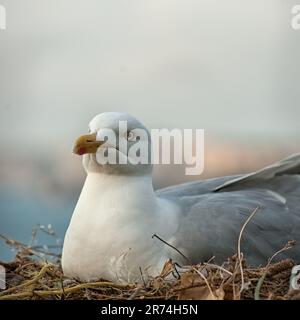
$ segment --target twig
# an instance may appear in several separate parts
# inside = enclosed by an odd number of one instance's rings
[[[173,265],[173,267],[177,275],[177,276],[176,278],[175,274],[173,274],[174,278],[179,279],[181,278],[181,276],[178,271],[177,268],[178,265],[180,269],[181,267],[178,263],[174,262]]]
[[[49,264],[45,264],[40,271],[37,276],[33,279],[23,283],[19,285],[0,292],[0,300],[1,298],[1,297],[6,295],[11,292],[18,290],[27,286],[29,286],[33,284],[41,278],[46,272],[50,265]]]
[[[142,281],[143,281],[144,288],[146,288],[146,284],[143,274],[142,269],[140,266],[139,269]]]
[[[218,269],[226,273],[231,276],[233,275],[233,273],[220,266],[213,264],[207,263],[203,263],[203,265],[208,266],[213,268]]]
[[[65,300],[65,295],[66,297],[65,293],[65,290],[62,276],[60,279],[60,280],[62,292],[61,296],[61,300]]]
[[[257,212],[260,208],[259,206],[255,208],[251,214],[247,219],[241,229],[238,240],[238,258],[240,270],[241,278],[241,287],[239,293],[241,294],[244,289],[244,278],[242,262],[243,258],[241,252],[241,240],[244,230],[247,225]]]
[[[40,258],[44,258],[39,254],[45,254],[43,255],[51,256],[59,258],[61,258],[62,257],[58,254],[53,253],[45,251],[41,249],[38,249],[38,247],[30,247],[21,242],[7,238],[7,237],[1,234],[0,233],[0,238],[4,240],[7,244],[12,246],[23,250],[28,253],[36,256]]]
[[[177,252],[188,261],[189,264],[192,265],[192,263],[190,259],[188,258],[178,249],[161,238],[155,234],[151,236],[153,237],[152,238],[156,237],[158,239],[173,249]]]
[[[137,295],[141,292],[142,288],[141,286],[137,286],[135,290],[133,292],[128,299],[129,300],[134,300],[132,299],[136,298]]]
[[[255,288],[254,299],[256,300],[260,300],[260,293],[261,287],[264,281],[269,269],[271,263],[276,256],[281,253],[292,248],[295,244],[295,242],[293,241],[288,241],[288,243],[281,249],[274,253],[272,257],[269,260],[265,268],[265,271],[258,281],[256,286]]]
[[[205,281],[206,285],[208,288],[210,292],[210,293],[212,296],[213,297],[217,298],[213,291],[212,290],[208,282],[208,281],[204,275],[194,267],[192,269]]]
[[[76,292],[82,289],[91,289],[99,287],[108,287],[125,289],[132,288],[133,285],[128,285],[116,284],[109,282],[95,282],[91,283],[87,283],[79,284],[75,286],[67,288],[64,288],[64,292],[65,294],[72,293]],[[62,288],[59,290],[55,289],[53,290],[35,290],[23,292],[15,294],[8,295],[2,296],[1,295],[0,300],[13,300],[23,297],[21,298],[29,297],[33,296],[35,294],[42,297],[48,296],[52,296],[56,295],[61,296],[63,292]],[[15,287],[11,289],[15,289],[17,287]],[[3,293],[2,291],[1,294]]]

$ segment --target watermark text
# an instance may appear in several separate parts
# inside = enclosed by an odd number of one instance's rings
[[[74,149],[75,153],[81,155],[88,153],[94,153],[98,164],[103,165],[115,165],[162,164],[186,164],[185,175],[200,175],[204,169],[204,129],[152,129],[149,131],[143,128],[128,128],[127,121],[119,121],[118,128],[101,128],[77,139]]]
[[[2,5],[0,3],[0,30],[6,30],[6,8]]]
[[[291,12],[293,16],[291,22],[291,27],[295,30],[299,30],[300,28],[300,4],[298,5],[296,5],[292,7]]]

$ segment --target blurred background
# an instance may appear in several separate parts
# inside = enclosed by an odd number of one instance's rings
[[[205,128],[205,170],[201,176],[184,176],[184,167],[160,166],[155,167],[154,184],[157,188],[194,179],[200,179],[252,171],[299,150],[300,92],[299,88],[300,54],[300,32],[291,28],[291,9],[298,1],[286,0],[225,0],[221,1],[213,0],[76,0],[0,0],[7,10],[7,29],[0,33],[0,233],[28,244],[31,240],[32,229],[38,224],[54,229],[58,238],[62,239],[83,184],[84,174],[80,158],[71,153],[74,138],[87,131],[88,122],[96,114],[107,111],[126,111],[137,117],[149,128]],[[0,245],[0,260],[6,260],[14,255],[1,240]],[[36,241],[45,242],[44,237]]]

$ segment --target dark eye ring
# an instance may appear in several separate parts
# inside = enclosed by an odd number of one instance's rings
[[[134,141],[135,140],[135,136],[133,132],[132,131],[128,131],[130,132],[127,132],[127,140],[130,141]]]

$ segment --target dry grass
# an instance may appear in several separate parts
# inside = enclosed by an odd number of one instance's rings
[[[40,258],[34,258],[35,253],[32,249],[24,247],[18,242],[12,241],[20,250],[12,263],[2,263],[7,272],[7,289],[0,292],[0,300],[29,299],[37,300],[50,299],[68,300],[73,299],[103,300],[110,299],[114,300],[127,299],[214,299],[223,300],[256,299],[300,299],[300,290],[289,292],[289,285],[291,270],[294,265],[293,261],[288,259],[277,263],[270,263],[265,267],[253,269],[248,268],[244,260],[240,261],[238,255],[231,257],[225,265],[219,266],[212,263],[207,263],[186,267],[184,271],[168,260],[160,275],[144,284],[133,284],[121,285],[102,280],[97,282],[83,283],[73,279],[67,279],[63,274],[59,262],[48,262]]]

